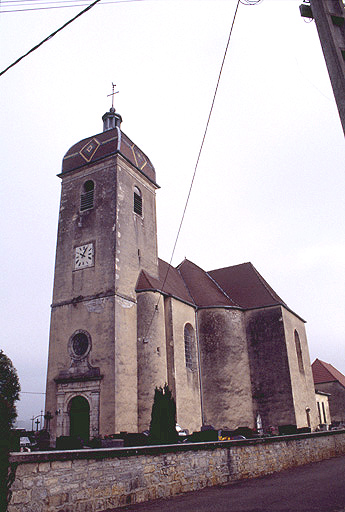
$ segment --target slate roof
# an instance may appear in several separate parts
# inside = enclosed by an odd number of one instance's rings
[[[250,262],[207,272],[190,261],[186,259],[175,268],[170,266],[159,258],[159,278],[155,279],[142,270],[137,283],[136,291],[159,291],[167,295],[172,296],[197,307],[224,307],[240,309],[248,309],[280,305],[287,306],[256,270]],[[166,279],[167,269],[170,268]]]
[[[111,155],[120,154],[125,158],[152,182],[156,184],[156,175],[154,167],[147,156],[118,128],[115,128],[105,131],[82,140],[75,144],[68,150],[63,159],[62,166],[62,174],[92,163],[99,161]]]
[[[345,376],[330,364],[320,360],[316,359],[312,364],[312,370],[314,382],[315,384],[319,384],[329,382],[339,382],[345,389]]]

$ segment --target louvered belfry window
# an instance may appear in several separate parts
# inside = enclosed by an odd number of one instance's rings
[[[80,210],[82,211],[93,208],[94,204],[94,182],[91,180],[89,180],[84,183],[83,190],[82,195],[81,193]]]
[[[135,213],[141,216],[142,216],[142,198],[140,190],[136,187],[134,187],[134,204],[133,208]]]

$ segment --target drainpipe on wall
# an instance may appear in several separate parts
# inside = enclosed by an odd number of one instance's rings
[[[197,307],[195,313],[196,335],[198,359],[199,379],[200,395],[201,415],[202,421],[202,427],[205,423],[204,412],[203,402],[203,398],[202,377],[201,363],[200,348],[199,339],[198,318],[198,311]]]

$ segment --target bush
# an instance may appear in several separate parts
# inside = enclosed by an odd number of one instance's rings
[[[171,392],[167,384],[163,387],[155,388],[154,401],[152,408],[149,439],[150,444],[169,444],[178,442],[178,435],[176,431],[176,404]]]
[[[297,426],[293,424],[289,424],[287,425],[282,425],[278,427],[279,433],[279,435],[292,435],[297,434]]]
[[[188,438],[189,441],[192,442],[200,443],[205,442],[218,441],[218,431],[209,429],[210,430],[203,430],[199,432],[197,431],[192,433]]]
[[[56,439],[56,449],[59,450],[71,450],[80,449],[83,447],[83,443],[82,439],[78,436],[61,436]]]
[[[10,487],[14,480],[14,467],[10,466],[9,461],[9,455],[13,445],[13,437],[12,428],[17,415],[15,403],[19,398],[20,387],[17,373],[10,359],[0,349],[0,512],[5,512],[11,497]]]

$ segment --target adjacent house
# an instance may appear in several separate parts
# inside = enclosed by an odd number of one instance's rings
[[[315,388],[318,392],[328,393],[328,396],[331,421],[334,425],[345,424],[345,376],[330,364],[316,358],[312,365],[312,370]],[[325,423],[323,420],[319,423]]]

